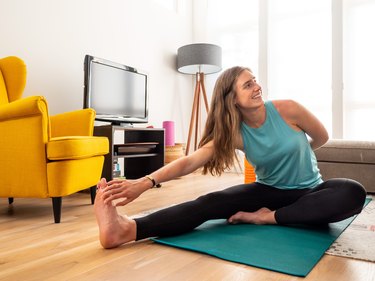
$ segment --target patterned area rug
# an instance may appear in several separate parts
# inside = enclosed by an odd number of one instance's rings
[[[375,196],[373,196],[371,201],[348,227],[331,246],[325,253],[332,255],[339,256],[368,261],[375,262],[375,247],[372,246],[375,245]]]

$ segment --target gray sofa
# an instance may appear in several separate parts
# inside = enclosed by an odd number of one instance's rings
[[[329,140],[326,144],[317,150],[315,152],[318,162],[318,166],[322,175],[324,180],[331,178],[344,177],[353,179],[359,182],[363,185],[368,193],[375,193],[375,142],[367,141],[337,140]]]

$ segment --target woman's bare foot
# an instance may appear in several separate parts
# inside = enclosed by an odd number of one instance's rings
[[[277,224],[277,223],[275,219],[275,211],[271,211],[270,209],[264,207],[254,212],[241,212],[243,211],[238,212],[232,216],[228,219],[228,222],[232,224],[244,223],[255,224]]]
[[[135,221],[124,216],[118,214],[115,206],[111,203],[105,204],[103,198],[103,189],[106,185],[106,181],[101,181],[98,186],[94,207],[95,213],[99,228],[99,234],[100,242],[103,247],[107,249],[116,247],[127,242],[134,241],[136,237],[136,225]]]

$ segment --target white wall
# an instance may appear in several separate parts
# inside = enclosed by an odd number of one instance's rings
[[[25,96],[40,94],[48,99],[50,115],[82,108],[83,102],[83,61],[85,54],[89,54],[135,67],[147,71],[150,76],[149,91],[150,95],[149,110],[149,123],[160,128],[163,120],[175,120],[176,141],[181,142],[186,141],[191,109],[193,88],[192,77],[178,73],[175,66],[175,58],[178,47],[192,43],[192,5],[190,0],[177,0],[178,11],[171,11],[151,0],[66,0],[62,1],[38,0],[29,1],[21,0],[0,0],[0,36],[1,40],[0,57],[15,55],[20,57],[27,63],[28,75]]]

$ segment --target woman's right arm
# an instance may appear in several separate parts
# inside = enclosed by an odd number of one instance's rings
[[[210,160],[213,158],[213,141],[207,142],[207,144],[200,148],[190,155],[178,159],[150,174],[150,176],[154,179],[156,183],[166,182],[175,178],[189,174],[201,167]],[[115,205],[119,206],[125,205],[134,200],[147,190],[153,187],[153,184],[150,179],[146,177],[144,177],[134,180],[113,180],[108,182],[108,186],[104,188],[104,193],[103,197],[106,203],[117,199],[123,199]]]
[[[210,160],[213,156],[213,142],[211,141],[191,154],[192,155],[185,156],[174,161],[156,171],[151,174],[157,184],[158,183],[165,182],[175,178],[189,174],[201,167]]]

